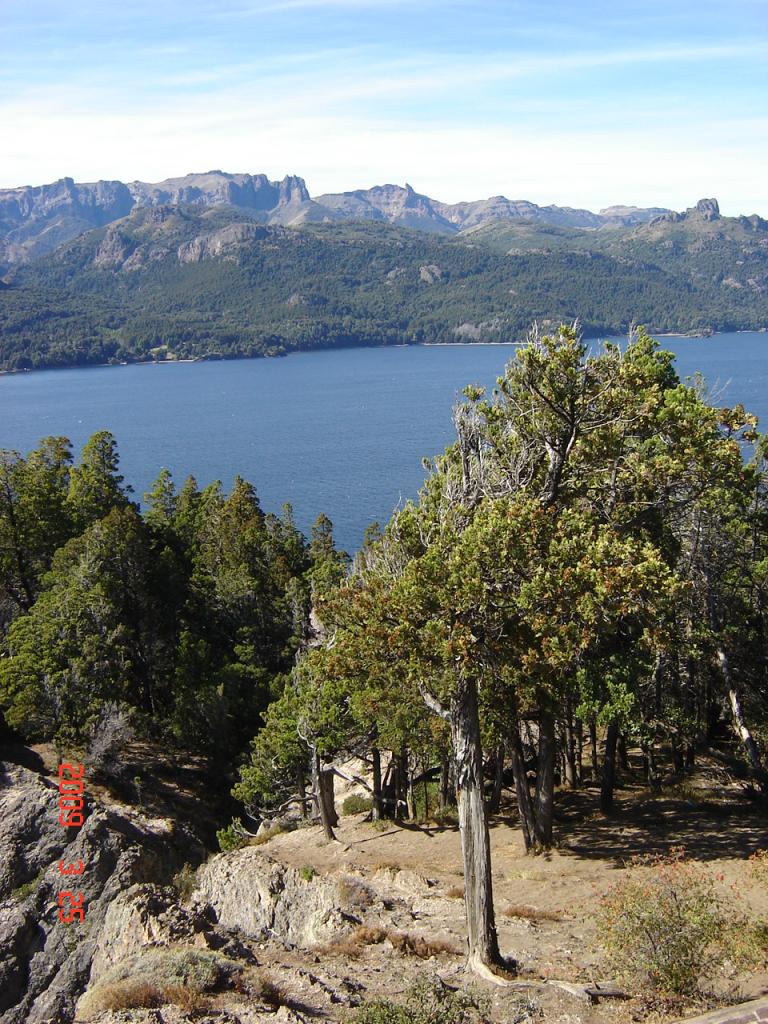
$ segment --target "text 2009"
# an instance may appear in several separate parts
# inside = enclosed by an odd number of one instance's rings
[[[83,823],[84,789],[83,773],[84,769],[82,764],[73,765],[68,763],[61,763],[58,770],[59,782],[58,786],[59,790],[59,822],[64,828],[80,827]],[[58,894],[59,920],[66,924],[85,920],[85,909],[82,893],[64,889]],[[84,872],[84,862],[80,860],[72,863],[60,861],[58,867],[61,876],[78,876]]]

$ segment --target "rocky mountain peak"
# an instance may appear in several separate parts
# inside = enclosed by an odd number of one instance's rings
[[[718,201],[714,198],[705,198],[698,201],[693,209],[688,211],[690,213],[696,212],[704,221],[712,221],[720,218],[720,213]]]

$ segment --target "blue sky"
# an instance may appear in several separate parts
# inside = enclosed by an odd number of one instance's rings
[[[409,181],[417,190],[450,202],[494,195],[596,209],[618,203],[684,208],[704,196],[717,196],[725,213],[768,213],[768,0],[666,0],[479,1],[385,0],[155,0],[67,0],[0,0],[0,187],[42,183],[67,175],[83,181],[109,178],[154,180],[209,169],[303,175],[312,194]]]

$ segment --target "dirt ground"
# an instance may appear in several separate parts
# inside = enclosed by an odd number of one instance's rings
[[[744,912],[757,919],[768,917],[768,892],[750,874],[748,858],[758,848],[768,848],[768,815],[713,761],[683,783],[655,796],[639,786],[618,791],[614,816],[605,819],[597,808],[597,790],[560,791],[557,802],[557,846],[550,854],[526,856],[512,807],[493,820],[491,827],[494,895],[501,950],[519,962],[519,981],[533,983],[528,993],[551,1024],[603,1024],[620,1021],[673,1019],[696,1007],[653,1007],[636,998],[626,1001],[607,999],[590,1006],[563,992],[540,985],[550,979],[584,984],[610,980],[593,915],[599,896],[624,874],[633,855],[668,852],[674,846],[684,846],[688,857],[720,874]],[[401,823],[375,826],[360,815],[340,819],[337,843],[328,843],[317,826],[277,835],[261,848],[277,859],[324,874],[357,874],[378,883],[387,871],[395,888],[407,893],[412,919],[405,927],[450,941],[460,950],[464,942],[461,853],[457,828]],[[450,984],[472,984],[462,972],[462,957],[442,955],[425,964],[376,946],[366,947],[349,970],[366,982],[366,997],[399,997],[419,972],[435,971]],[[724,1002],[753,998],[768,992],[768,972],[745,974],[726,964],[722,976],[710,980]],[[479,987],[492,994],[498,1021],[515,1021],[514,1003],[522,996],[483,983]],[[329,968],[334,954],[325,951],[320,962]]]

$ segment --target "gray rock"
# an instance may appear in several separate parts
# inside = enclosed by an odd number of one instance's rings
[[[337,882],[320,876],[305,880],[296,869],[276,861],[256,848],[251,847],[213,857],[198,871],[198,888],[193,896],[194,903],[210,906],[220,926],[253,937],[273,937],[291,945],[306,948],[332,940],[350,928],[350,918],[340,910],[341,899]]]
[[[87,805],[84,825],[77,830],[63,828],[58,821],[58,790],[50,781],[24,768],[0,764],[0,822],[0,862],[3,866],[0,912],[0,1024],[33,1024],[50,1020],[65,1024],[73,1019],[75,1003],[87,984],[92,961],[108,908],[121,892],[137,882],[168,881],[184,862],[195,862],[203,856],[202,846],[193,835],[164,819],[148,820],[135,813]],[[66,925],[58,920],[58,893],[67,889],[84,894],[85,922]],[[84,874],[67,879],[58,870],[59,859],[85,862]]]

